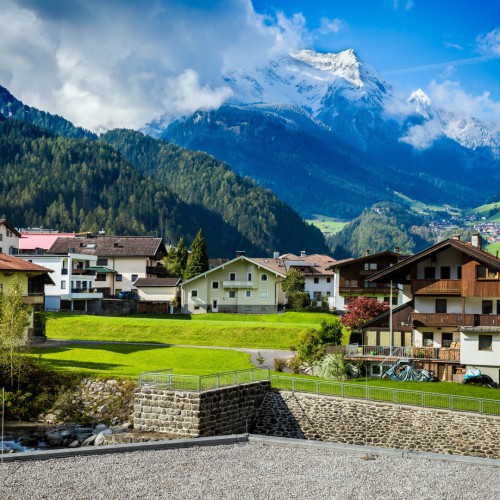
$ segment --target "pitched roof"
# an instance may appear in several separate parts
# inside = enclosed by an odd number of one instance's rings
[[[391,276],[397,275],[402,276],[407,274],[407,267],[422,261],[437,253],[449,248],[454,248],[461,252],[493,269],[500,270],[500,259],[476,247],[469,243],[453,239],[447,239],[432,246],[412,256],[407,258],[396,264],[379,272],[375,273],[368,278],[369,281],[382,281],[385,279],[391,279]]]
[[[0,219],[0,225],[4,225],[16,235],[16,236],[21,237],[21,233],[18,232],[16,228],[9,223],[7,219]]]
[[[229,262],[230,259],[224,258],[212,258],[214,259],[209,259],[209,267],[212,268],[217,267],[226,263]]]
[[[353,264],[360,263],[367,261],[372,260],[379,257],[388,256],[396,257],[402,259],[406,259],[409,257],[402,254],[387,250],[375,253],[352,259],[348,259],[340,260],[335,262],[333,267],[340,267]]]
[[[169,278],[140,278],[135,281],[134,286],[139,287],[137,288],[144,287],[171,287],[178,286],[181,281],[181,277],[171,277]]]
[[[19,241],[19,249],[25,252],[29,250],[35,250],[36,248],[40,248],[44,250],[48,250],[60,236],[61,238],[68,237],[73,237],[76,235],[73,233],[30,233],[22,232],[21,237]]]
[[[322,254],[316,254],[299,256],[289,253],[281,256],[277,259],[271,258],[252,258],[251,260],[258,262],[260,265],[264,265],[276,272],[286,274],[290,267],[298,267],[302,268],[302,273],[307,276],[308,275],[316,276],[320,275],[331,276],[334,274],[332,267],[337,261],[328,255]]]
[[[12,256],[0,253],[0,270],[5,271],[35,272],[45,272],[43,273],[53,272],[52,270],[25,260]]]
[[[95,255],[99,257],[155,257],[159,252],[166,255],[166,248],[161,238],[143,236],[139,237],[92,236],[90,237],[58,238],[49,249],[48,253],[57,254],[67,254],[70,248],[73,248],[75,253],[91,255]]]
[[[199,278],[204,277],[212,272],[217,271],[222,267],[224,267],[240,260],[245,260],[274,273],[284,278],[286,275],[286,271],[283,266],[279,270],[272,268],[269,264],[269,260],[273,259],[265,259],[251,258],[244,256],[239,256],[219,266],[209,270],[194,277],[187,280],[183,281],[183,285],[191,282]]]

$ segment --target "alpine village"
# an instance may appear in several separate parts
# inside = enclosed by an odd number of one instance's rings
[[[120,15],[102,5],[7,1],[12,24],[53,33],[40,36],[40,52],[59,40],[57,90],[47,69],[37,69],[39,83],[17,68],[23,42],[10,59],[0,59],[0,298],[1,498],[330,498],[396,498],[409,494],[418,498],[498,498],[500,487],[500,185],[499,101],[486,91],[474,100],[460,88],[467,80],[441,83],[437,75],[425,90],[401,91],[413,70],[379,72],[360,55],[364,51],[325,42],[345,31],[354,42],[355,7],[321,1],[323,11],[345,10],[344,18],[321,18],[319,29],[300,27],[318,6],[296,13],[282,1],[273,10],[262,2],[230,0],[224,14],[220,5],[200,6],[164,0],[139,9],[128,4]],[[111,17],[101,26],[129,29],[135,16],[137,52],[122,38],[123,61],[109,49],[93,52],[91,40],[80,31],[94,15],[96,41],[110,44],[106,28],[98,28],[105,11]],[[179,32],[186,15],[201,33],[230,13],[224,28],[236,37],[236,23],[253,44],[218,47],[223,34],[209,31],[204,62],[190,53],[190,43],[203,51],[201,34]],[[471,39],[478,48],[471,64],[498,64],[499,28]],[[400,15],[431,7],[417,0],[365,8]],[[91,83],[90,55],[110,74]],[[191,66],[174,68],[174,46],[189,59]],[[154,36],[171,57],[169,73],[156,74],[166,64]],[[74,87],[78,73],[87,71],[88,89]],[[225,59],[220,69],[212,52],[219,50]],[[119,72],[124,81],[106,89]],[[459,3],[453,7],[464,13],[473,7]],[[497,111],[481,115],[479,103]]]

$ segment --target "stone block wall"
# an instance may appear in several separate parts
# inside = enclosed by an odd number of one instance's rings
[[[269,391],[257,415],[253,429],[254,433],[259,434],[364,445],[411,450],[495,458],[500,459],[500,417],[416,407],[338,398],[334,397],[281,391]]]
[[[143,388],[136,393],[134,405],[134,428],[141,430],[161,432],[183,437],[211,436],[244,433],[254,420],[257,411],[270,387],[269,381],[263,381],[201,392],[185,392]]]

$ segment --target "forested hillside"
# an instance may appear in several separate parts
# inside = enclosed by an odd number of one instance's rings
[[[349,257],[362,257],[368,249],[373,253],[378,251],[391,250],[398,246],[400,252],[406,254],[413,254],[431,245],[431,234],[427,235],[430,239],[425,239],[415,232],[420,230],[424,222],[424,218],[413,213],[398,204],[387,202],[382,202],[374,205],[370,208],[364,210],[362,214],[349,223],[337,234],[327,240],[334,257],[338,259]]]
[[[244,250],[253,255],[269,254],[276,249],[311,248],[311,251],[325,251],[324,240],[318,230],[305,224],[292,209],[283,204],[271,193],[235,176],[231,171],[207,155],[189,152],[172,146],[171,155],[163,158],[162,165],[169,164],[172,171],[176,171],[175,183],[169,176],[157,174],[152,178],[150,169],[144,174],[129,164],[122,154],[103,142],[95,140],[58,137],[36,126],[0,116],[0,217],[6,217],[17,226],[49,227],[62,230],[95,231],[103,229],[109,234],[136,235],[140,234],[163,236],[167,242],[176,243],[182,235],[189,245],[201,227],[211,255],[231,258],[236,250]],[[152,160],[148,159],[145,150],[138,151],[138,157],[144,157],[146,163],[156,161],[154,142],[151,138]],[[162,153],[169,149],[169,145],[163,143],[158,146]],[[179,189],[183,196],[177,195],[171,188]],[[226,213],[231,214],[232,223],[228,223]]]
[[[0,113],[9,118],[13,118],[34,124],[44,129],[49,130],[55,134],[70,138],[97,138],[97,136],[91,132],[80,127],[75,127],[71,122],[60,116],[51,114],[26,105],[17,99],[4,87],[0,86]]]
[[[191,151],[161,140],[157,140],[137,132],[126,130],[114,130],[102,135],[101,140],[114,147],[125,157],[128,162],[160,184],[167,186],[185,202],[198,205],[219,215],[226,223],[245,236],[269,255],[272,251],[289,252],[298,252],[303,248],[309,253],[326,251],[323,236],[317,228],[305,223],[293,209],[283,203],[269,190],[256,185],[254,181],[238,176],[225,164],[205,153]]]

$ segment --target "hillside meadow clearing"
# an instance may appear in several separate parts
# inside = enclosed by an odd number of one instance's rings
[[[128,342],[154,342],[167,344],[212,346],[272,349],[289,349],[295,345],[298,333],[309,328],[318,328],[322,320],[333,321],[334,316],[326,313],[308,313],[289,312],[282,314],[261,315],[221,314],[181,315],[158,317],[131,316],[123,317],[108,317],[100,316],[47,313],[46,334],[51,339],[111,341]]]

